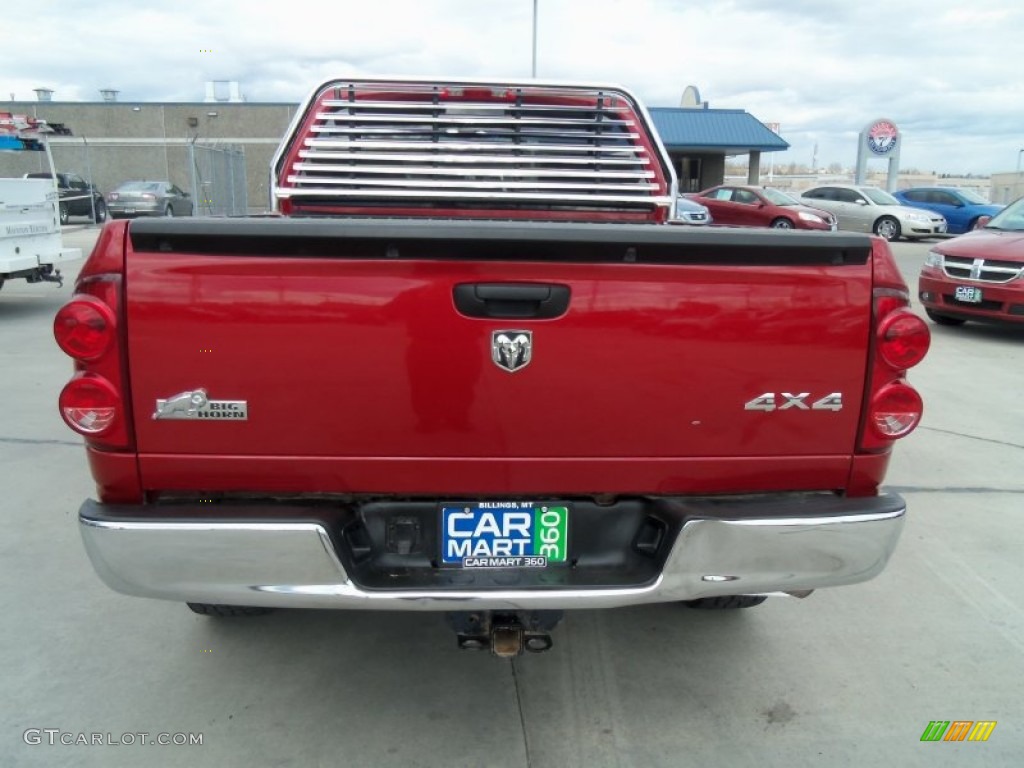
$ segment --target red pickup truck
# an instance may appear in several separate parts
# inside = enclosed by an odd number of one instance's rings
[[[915,428],[923,405],[904,377],[928,350],[928,328],[908,307],[908,291],[883,240],[858,234],[669,227],[677,187],[671,164],[640,102],[621,88],[532,83],[334,80],[316,89],[299,111],[272,164],[273,215],[263,217],[109,222],[80,275],[74,296],[55,317],[55,338],[76,365],[58,405],[67,424],[83,436],[98,495],[80,507],[81,532],[94,567],[109,587],[128,594],[184,601],[200,614],[229,615],[282,607],[440,611],[448,614],[462,648],[489,648],[501,656],[546,649],[562,610],[673,601],[709,608],[747,607],[777,596],[867,580],[882,571],[899,537],[906,505],[898,495],[878,492],[894,441]]]

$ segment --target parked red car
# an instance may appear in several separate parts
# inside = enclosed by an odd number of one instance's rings
[[[836,221],[834,214],[804,205],[794,198],[777,189],[753,186],[719,185],[698,193],[694,199],[709,208],[716,224],[739,226],[768,227],[784,229],[836,230]]]
[[[930,319],[941,325],[960,325],[969,320],[1024,323],[1024,197],[1008,206],[982,227],[935,246],[929,251],[919,277],[919,297]]]

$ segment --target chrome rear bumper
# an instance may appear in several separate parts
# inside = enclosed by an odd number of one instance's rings
[[[688,511],[659,576],[646,585],[617,588],[587,588],[473,589],[469,587],[400,591],[362,588],[348,576],[325,524],[315,522],[255,521],[244,519],[244,514],[208,522],[180,521],[167,517],[151,518],[160,507],[110,507],[88,500],[79,511],[84,544],[97,573],[110,588],[126,594],[179,601],[273,607],[439,611],[604,608],[728,595],[786,593],[864,582],[882,572],[900,536],[906,505],[897,494],[866,498],[815,497],[813,502],[793,504],[772,497],[680,500]],[[779,514],[790,507],[794,514]]]

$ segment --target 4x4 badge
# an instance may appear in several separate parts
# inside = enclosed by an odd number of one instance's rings
[[[516,372],[529,364],[532,358],[532,332],[525,330],[501,330],[492,332],[492,360],[500,368],[509,372]]]
[[[152,419],[183,420],[197,420],[201,419],[220,420],[247,420],[247,400],[212,400],[208,398],[206,390],[201,388],[196,390],[186,391],[165,399],[157,399]]]

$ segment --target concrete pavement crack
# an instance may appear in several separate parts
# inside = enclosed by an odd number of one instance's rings
[[[6,437],[0,436],[0,443],[17,444],[46,445],[61,445],[78,447],[82,447],[83,443],[74,441],[47,439],[38,439],[22,438]]]
[[[977,436],[951,430],[948,430],[932,427],[923,426],[918,429],[925,431],[936,432],[978,441],[1020,449],[1024,449],[1024,445],[1015,443]]]
[[[531,768],[532,762],[529,739],[526,726],[519,680],[518,675],[516,660],[512,659],[510,663],[516,696],[518,712],[519,714],[526,758],[526,764],[527,768]]]

